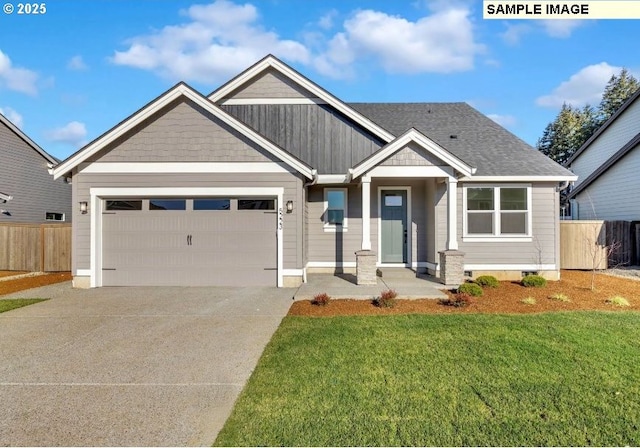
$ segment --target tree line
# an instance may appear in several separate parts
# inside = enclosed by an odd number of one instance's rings
[[[612,116],[626,100],[634,94],[640,87],[640,82],[624,67],[618,75],[613,75],[607,83],[598,106],[594,107],[588,104],[581,108],[574,107],[565,103],[554,120],[546,126],[542,136],[536,144],[537,149],[558,163],[563,164],[592,136],[594,132]]]

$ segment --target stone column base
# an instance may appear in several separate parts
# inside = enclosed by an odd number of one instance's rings
[[[355,252],[356,256],[356,279],[357,285],[377,285],[377,281],[376,270],[377,272],[376,263],[377,257],[376,253],[370,250],[361,250]]]
[[[464,252],[456,250],[439,251],[440,271],[440,282],[451,287],[457,287],[463,283],[464,283]]]

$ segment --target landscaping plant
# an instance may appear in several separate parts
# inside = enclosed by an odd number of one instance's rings
[[[608,298],[605,302],[613,305],[622,307],[626,307],[630,306],[630,305],[629,301],[625,298],[621,296],[613,296],[615,297]]]
[[[546,286],[547,282],[545,278],[539,275],[532,274],[524,276],[521,282],[523,286],[528,287],[542,287]]]
[[[528,297],[523,299],[522,298],[521,303],[523,303],[529,305],[535,305],[536,303],[536,299],[532,297]]]
[[[487,275],[482,275],[484,276],[480,276],[475,279],[475,283],[476,283],[482,287],[485,287],[496,288],[499,286],[499,282],[497,278],[493,276]]]
[[[558,293],[550,296],[549,295],[549,299],[550,299],[563,302],[570,302],[570,300],[568,296],[562,293]]]
[[[374,299],[374,304],[379,307],[384,308],[391,308],[395,306],[396,302],[397,292],[391,289],[383,291],[380,296]]]
[[[456,294],[451,298],[444,299],[440,299],[439,302],[442,305],[456,307],[465,307],[473,304],[473,296],[467,293],[460,292]]]
[[[321,306],[327,306],[330,300],[330,296],[328,294],[324,293],[318,293],[320,294],[316,294],[311,302],[314,305]]]
[[[465,283],[461,285],[460,285],[457,292],[467,294],[476,297],[481,296],[483,295],[483,291],[481,286],[475,283]]]

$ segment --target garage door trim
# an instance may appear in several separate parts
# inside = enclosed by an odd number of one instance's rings
[[[90,211],[91,215],[90,280],[90,287],[102,287],[102,204],[103,198],[122,196],[165,197],[238,196],[258,196],[263,197],[268,196],[277,198],[277,208],[278,216],[276,233],[277,239],[277,287],[283,287],[283,210],[282,206],[284,193],[284,187],[149,187],[143,188],[100,187],[90,188],[91,206]]]

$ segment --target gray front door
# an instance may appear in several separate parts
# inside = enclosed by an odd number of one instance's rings
[[[383,190],[381,193],[381,261],[384,263],[407,263],[407,192],[403,190]]]

